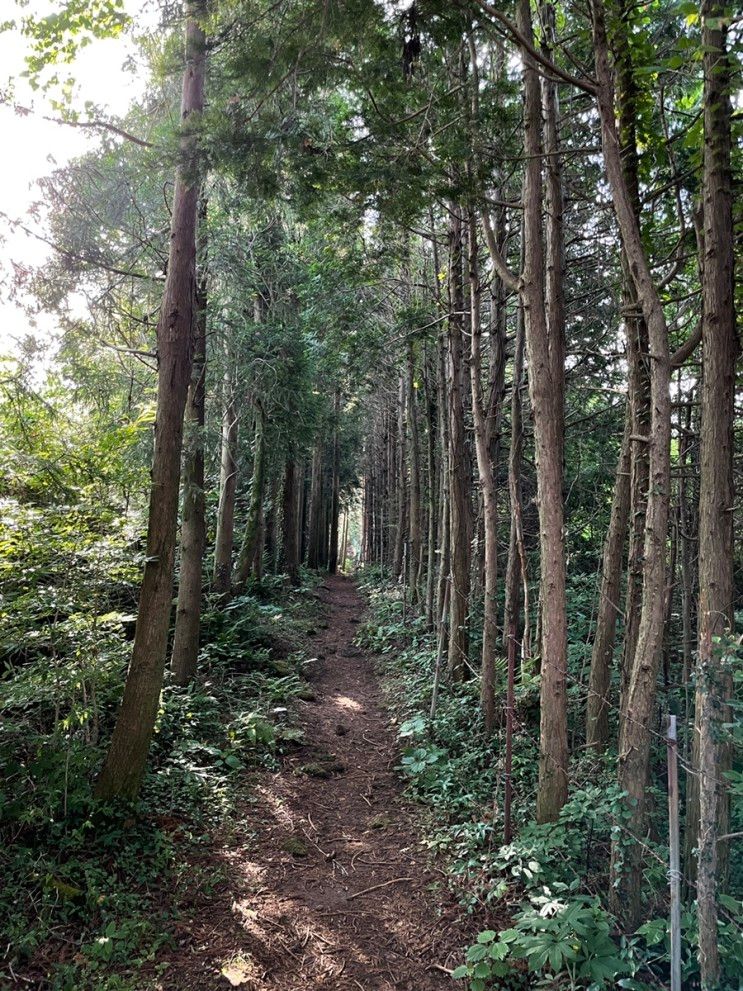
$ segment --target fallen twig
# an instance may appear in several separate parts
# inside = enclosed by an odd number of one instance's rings
[[[437,964],[432,964],[427,967],[427,969],[435,969],[447,974],[447,975],[451,975],[454,971],[444,966]]]
[[[373,886],[348,896],[346,900],[349,901],[393,884],[408,882],[412,883],[413,879],[409,877],[399,877]]]

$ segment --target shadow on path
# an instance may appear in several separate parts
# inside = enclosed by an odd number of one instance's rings
[[[418,842],[409,804],[401,796],[401,783],[393,769],[398,755],[370,657],[352,644],[364,605],[351,579],[333,575],[319,589],[328,613],[314,643],[318,658],[310,678],[315,699],[301,704],[300,722],[307,742],[285,761],[279,773],[260,776],[244,833],[220,852],[229,881],[210,906],[202,908],[189,928],[188,939],[167,973],[163,987],[185,991],[240,987],[253,991],[311,991],[322,988],[337,991],[452,991],[457,987],[447,973],[468,937],[456,924],[457,909]]]

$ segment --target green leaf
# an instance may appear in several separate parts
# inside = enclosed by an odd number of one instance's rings
[[[466,953],[467,960],[471,962],[476,962],[482,960],[487,954],[487,947],[480,944],[476,944],[469,947]]]

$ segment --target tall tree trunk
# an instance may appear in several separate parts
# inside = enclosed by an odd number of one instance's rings
[[[547,259],[542,242],[542,112],[539,75],[532,56],[523,51],[524,104],[524,151],[526,159],[524,182],[524,266],[521,279],[530,394],[534,423],[540,539],[541,660],[539,781],[537,799],[537,818],[539,822],[555,821],[567,798],[567,766],[568,756],[566,687],[567,637],[563,519],[564,351],[564,319],[562,315],[562,205],[555,120],[547,123],[555,132],[548,132],[547,155]],[[530,40],[533,35],[529,0],[519,0],[518,13],[520,31]],[[545,310],[543,294],[546,284],[549,310]],[[549,98],[550,106],[556,98],[554,94]]]
[[[642,602],[637,646],[620,733],[618,778],[620,787],[627,795],[627,827],[631,836],[640,841],[644,829],[646,787],[656,683],[662,651],[665,610],[665,561],[670,489],[670,359],[667,327],[662,304],[648,264],[632,199],[622,167],[620,143],[616,127],[614,94],[602,0],[593,0],[593,31],[598,101],[605,166],[623,246],[648,331],[648,341],[653,359],[651,367],[651,429],[648,438],[650,484],[648,494],[644,553],[645,563]],[[633,929],[641,916],[642,848],[639,841],[627,846],[622,837],[614,839],[612,847],[612,903],[615,911]]]
[[[283,481],[282,473],[278,471],[273,475],[269,492],[269,510],[266,518],[265,551],[270,571],[275,574],[278,568],[279,546],[278,534],[279,530],[279,504],[281,500]]]
[[[626,594],[624,608],[625,624],[620,673],[620,705],[624,705],[634,661],[638,637],[644,576],[644,549],[649,478],[649,449],[643,438],[649,434],[651,417],[650,364],[647,326],[626,253],[622,251],[621,262],[623,275],[622,298],[628,369],[628,400],[632,415],[630,463],[630,517]],[[639,159],[637,147],[637,118],[640,93],[636,76],[631,45],[633,8],[624,0],[620,0],[614,35],[614,50],[617,86],[616,100],[622,171],[633,213],[639,226],[641,211],[639,180]]]
[[[289,458],[286,463],[284,477],[282,503],[282,565],[292,585],[299,585],[299,528],[297,518],[297,512],[299,503],[298,484],[298,472],[295,458]]]
[[[222,425],[220,486],[216,533],[213,579],[213,591],[219,594],[226,594],[230,591],[232,570],[232,559],[234,540],[234,517],[237,475],[237,460],[238,423],[234,393],[234,385],[231,368],[224,375],[224,408]]]
[[[397,488],[397,521],[393,565],[393,572],[395,579],[406,578],[403,574],[403,561],[407,536],[406,459],[406,442],[405,409],[406,397],[404,376],[400,375],[398,390],[397,419],[397,448],[398,460],[396,468]]]
[[[334,408],[333,454],[330,535],[328,566],[329,573],[334,574],[338,572],[338,551],[339,535],[338,531],[340,502],[340,443],[339,432],[340,410],[340,390],[336,390]]]
[[[255,573],[255,562],[259,547],[262,553],[262,523],[266,473],[265,428],[265,416],[262,405],[258,402],[255,406],[255,422],[253,452],[253,472],[251,481],[250,496],[243,540],[235,570],[233,581],[234,587],[238,590],[243,588],[251,573]]]
[[[733,180],[731,162],[731,92],[732,61],[727,48],[726,6],[718,0],[702,0],[700,9],[704,66],[704,147],[702,200],[704,257],[701,266],[703,303],[702,317],[703,376],[701,402],[699,528],[699,644],[695,717],[695,738],[699,775],[699,811],[697,893],[700,974],[703,991],[708,991],[719,986],[720,968],[717,932],[717,896],[721,872],[718,838],[728,822],[728,797],[724,775],[731,765],[731,743],[723,738],[722,724],[731,721],[727,700],[732,696],[732,674],[726,660],[725,640],[733,626],[733,511],[734,507],[733,434],[735,411],[735,371],[738,348],[734,294],[734,233],[732,203]]]
[[[616,473],[609,525],[603,547],[601,582],[596,623],[596,631],[592,651],[586,715],[586,746],[602,749],[607,745],[609,733],[608,716],[610,690],[617,622],[620,612],[618,605],[621,585],[623,552],[628,522],[630,498],[630,438],[632,427],[632,409],[628,398],[625,414],[625,426]]]
[[[266,550],[267,522],[263,500],[259,508],[257,535],[255,541],[255,551],[253,557],[251,570],[255,579],[259,581],[263,577],[264,569],[264,558]]]
[[[419,601],[421,573],[422,525],[421,479],[419,435],[416,398],[417,390],[415,379],[415,361],[413,343],[411,339],[408,343],[407,360],[407,393],[408,425],[410,436],[410,474],[409,493],[410,515],[410,565],[409,570],[411,590],[411,602],[414,607]]]
[[[519,302],[516,319],[513,365],[513,378],[511,394],[511,423],[508,468],[508,481],[511,521],[505,585],[504,634],[507,639],[511,630],[518,631],[519,597],[520,585],[523,589],[524,621],[520,647],[522,667],[531,656],[530,629],[530,610],[527,561],[523,530],[521,477],[523,449],[523,420],[521,390],[524,384],[524,355],[525,345],[523,304]],[[504,645],[508,650],[508,641]]]
[[[206,61],[205,36],[200,22],[205,14],[203,0],[192,0],[187,5],[185,33],[185,62],[181,107],[181,159],[177,168],[171,222],[168,268],[157,330],[158,354],[158,393],[146,557],[132,658],[110,748],[95,788],[98,798],[136,797],[144,774],[162,686],[171,608],[184,413],[191,371],[191,339],[194,314],[196,237],[199,184],[198,139],[193,119],[202,112]]]
[[[470,496],[469,460],[467,456],[464,411],[463,325],[464,297],[462,278],[462,220],[459,206],[452,206],[450,226],[450,308],[448,342],[447,388],[449,420],[450,577],[449,616],[448,672],[452,680],[462,680],[466,675],[468,660],[468,625],[472,526]]]
[[[299,560],[300,564],[308,558],[308,515],[309,485],[307,475],[307,463],[303,460],[300,466],[298,482],[298,490],[297,525],[298,529],[297,540],[299,551]]]
[[[681,562],[682,659],[682,685],[687,686],[690,678],[694,643],[694,630],[692,610],[693,595],[692,564],[692,550],[693,534],[698,532],[692,507],[692,496],[690,492],[689,477],[694,472],[694,466],[689,463],[693,439],[691,416],[695,393],[692,389],[688,395],[685,421],[679,446],[679,498],[681,514],[680,550]]]
[[[492,734],[495,723],[495,662],[498,638],[497,623],[497,521],[496,486],[488,439],[487,414],[484,404],[482,380],[481,327],[477,226],[474,211],[469,213],[469,262],[471,333],[471,385],[477,465],[483,501],[484,531],[484,577],[483,636],[481,662],[481,705],[486,734]]]
[[[438,534],[437,521],[438,506],[437,493],[438,485],[436,455],[436,400],[433,381],[434,373],[430,363],[428,350],[426,350],[424,361],[424,381],[427,417],[427,458],[428,480],[428,525],[426,591],[426,617],[429,630],[435,630],[434,599],[436,573],[436,546]]]
[[[362,505],[362,559],[367,564],[372,564],[374,560],[375,546],[373,538],[372,515],[373,510],[372,499],[372,488],[371,469],[369,465],[364,476],[364,481]]]
[[[341,570],[345,572],[348,549],[349,523],[350,508],[347,504],[343,510],[342,521],[342,533],[339,563]]]
[[[321,568],[327,569],[329,561],[330,528],[331,520],[331,512],[332,492],[329,498],[327,491],[327,479],[324,475],[323,480],[323,495],[321,507],[321,520],[319,558],[319,564]]]
[[[309,516],[307,532],[307,544],[308,548],[307,563],[309,568],[315,570],[319,568],[321,563],[322,521],[322,485],[323,463],[323,446],[322,441],[318,439],[315,444],[312,461],[309,502]],[[373,507],[373,500],[369,500],[372,507]]]
[[[171,666],[177,685],[187,685],[196,673],[199,641],[203,569],[206,535],[204,478],[204,446],[207,300],[206,251],[206,199],[202,197],[198,221],[202,263],[203,267],[196,285],[193,358],[189,390],[186,407],[185,448],[182,475],[183,500],[180,555],[180,573],[174,638],[171,659]]]
[[[446,375],[446,354],[447,346],[443,337],[439,340],[438,355],[440,466],[439,488],[440,492],[439,549],[439,565],[436,595],[436,621],[439,628],[439,640],[444,653],[448,652],[449,593],[451,564],[450,543],[450,475],[449,462],[450,456],[448,402]]]

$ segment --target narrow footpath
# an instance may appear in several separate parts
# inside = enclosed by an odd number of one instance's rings
[[[415,811],[402,796],[402,784],[395,770],[399,754],[371,657],[352,644],[364,609],[362,600],[350,578],[329,577],[319,589],[326,613],[313,645],[317,660],[312,666],[310,699],[301,703],[300,723],[305,733],[305,744],[284,761],[281,771],[261,777],[245,831],[223,849],[228,881],[209,906],[200,909],[162,986],[186,991],[238,987],[254,991],[310,991],[321,988],[336,991],[452,991],[456,986],[447,972],[457,964],[468,935],[459,930],[457,907],[446,893],[443,876],[430,864],[414,823]]]

